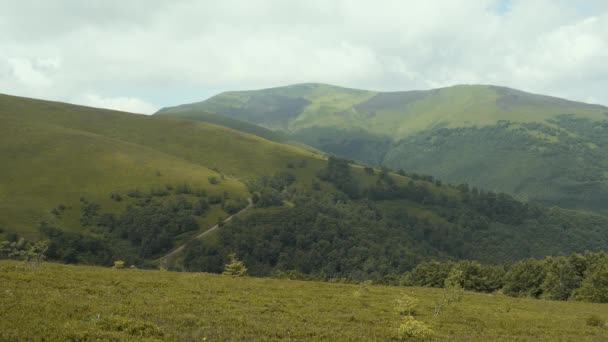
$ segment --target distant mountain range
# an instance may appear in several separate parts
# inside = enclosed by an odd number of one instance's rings
[[[209,112],[265,127],[291,139],[325,151],[375,165],[381,165],[434,176],[446,181],[511,193],[521,199],[576,209],[608,212],[608,108],[496,86],[484,85],[461,85],[424,91],[378,92],[345,88],[322,84],[299,84],[260,90],[225,92],[202,102],[161,109],[156,115],[170,116],[208,121]]]

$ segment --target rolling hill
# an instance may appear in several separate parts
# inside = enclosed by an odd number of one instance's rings
[[[571,208],[607,212],[608,192],[608,108],[542,95],[538,95],[504,87],[481,85],[462,85],[425,91],[377,92],[344,88],[321,84],[300,84],[260,90],[225,92],[202,102],[161,109],[157,116],[186,116],[194,120],[202,112],[210,112],[245,121],[289,134],[294,139],[329,153],[333,153],[365,162],[434,176],[446,181],[457,183],[466,182],[477,187],[514,194],[520,199]]]
[[[233,129],[239,127],[251,131],[253,125],[206,115],[233,128],[207,122],[160,116],[147,116],[3,95],[0,99],[0,160],[5,167],[0,170],[0,235],[14,244],[20,235],[32,241],[40,237],[50,240],[49,258],[70,263],[109,264],[116,259],[148,267],[177,246],[184,246],[182,255],[175,256],[176,269],[218,272],[231,252],[238,252],[251,266],[252,274],[265,276],[277,271],[295,270],[309,274],[323,274],[362,280],[402,273],[431,258],[446,260],[472,259],[487,262],[509,262],[522,258],[604,249],[608,244],[608,219],[602,216],[525,204],[505,195],[471,188],[464,185],[452,186],[426,176],[366,167]],[[192,238],[248,205],[248,196],[256,207],[198,241]]]
[[[287,163],[306,162],[306,166],[292,170],[303,180],[312,178],[315,169],[324,163],[319,155],[291,146],[280,144],[230,128],[209,123],[146,116],[4,95],[0,95],[0,159],[3,166],[0,170],[0,226],[5,233],[16,232],[31,237],[37,234],[37,226],[42,220],[50,221],[70,231],[82,230],[79,219],[82,206],[81,197],[117,212],[130,203],[127,192],[135,190],[146,191],[154,188],[184,184],[205,189],[211,196],[229,192],[235,199],[247,196],[245,181],[284,169]],[[220,210],[213,210],[203,222],[215,222],[216,217],[226,215]],[[50,212],[58,206],[62,206],[61,221]],[[125,200],[118,202],[110,198],[111,193],[120,193]],[[225,178],[217,185],[209,184],[208,177]]]

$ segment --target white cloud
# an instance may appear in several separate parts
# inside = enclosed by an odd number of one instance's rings
[[[53,84],[52,80],[45,74],[43,70],[36,68],[35,64],[30,61],[26,59],[16,58],[11,58],[7,60],[7,61],[13,75],[16,81],[26,86],[34,88],[44,87],[48,87]]]
[[[222,90],[247,89],[301,82],[321,82],[379,90],[422,89],[461,83],[491,83],[580,100],[594,99],[608,105],[608,70],[605,66],[608,49],[608,2],[601,0],[578,2],[562,0],[512,0],[504,7],[505,0],[444,0],[409,2],[397,0],[358,1],[348,0],[301,0],[203,1],[185,0],[177,2],[132,0],[126,3],[118,0],[77,2],[67,1],[41,2],[24,0],[3,4],[0,15],[0,92],[56,99],[85,101],[92,93],[102,100],[85,103],[90,105],[103,102],[129,110],[164,106],[202,99]],[[26,13],[30,19],[27,26],[21,20]]]
[[[153,114],[158,108],[151,104],[137,98],[127,97],[117,97],[105,98],[95,94],[86,94],[80,98],[70,101],[71,102],[93,107],[111,109],[141,114]]]

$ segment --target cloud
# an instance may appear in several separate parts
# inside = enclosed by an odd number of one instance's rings
[[[158,110],[159,108],[138,98],[126,97],[117,97],[105,98],[95,94],[86,94],[83,96],[70,101],[71,102],[93,107],[111,109],[141,114],[151,114]]]
[[[17,58],[9,58],[7,62],[16,81],[22,84],[33,88],[48,87],[53,84],[52,80],[45,74],[44,69],[54,66],[48,64],[48,60],[43,60],[42,63],[32,63],[30,60]]]
[[[602,0],[575,2],[563,0],[444,0],[412,2],[393,0],[361,1],[327,0],[183,1],[137,0],[126,2],[116,0],[79,2],[65,1],[43,2],[25,0],[4,5],[0,17],[0,92],[64,100],[88,101],[88,105],[104,102],[126,110],[146,111],[153,108],[200,100],[224,90],[257,88],[302,82],[321,82],[379,90],[422,89],[464,83],[490,83],[579,100],[593,99],[608,105],[608,77],[605,65],[608,37],[608,3]],[[89,100],[89,94],[96,94],[100,101]]]

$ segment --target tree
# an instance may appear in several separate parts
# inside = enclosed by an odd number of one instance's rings
[[[579,300],[600,303],[608,303],[608,263],[604,262],[605,263],[598,264],[586,271],[585,276],[581,284],[580,288],[575,291],[575,298]]]
[[[230,275],[234,277],[239,277],[246,276],[248,271],[245,265],[242,261],[238,259],[235,253],[231,253],[229,256],[229,262],[225,265],[223,273],[225,275]]]
[[[542,290],[541,286],[544,280],[544,276],[545,274],[543,265],[541,261],[534,259],[526,259],[512,265],[505,275],[505,284],[503,289],[505,294],[516,297],[522,297],[527,296],[534,297],[538,297],[542,294]]]

